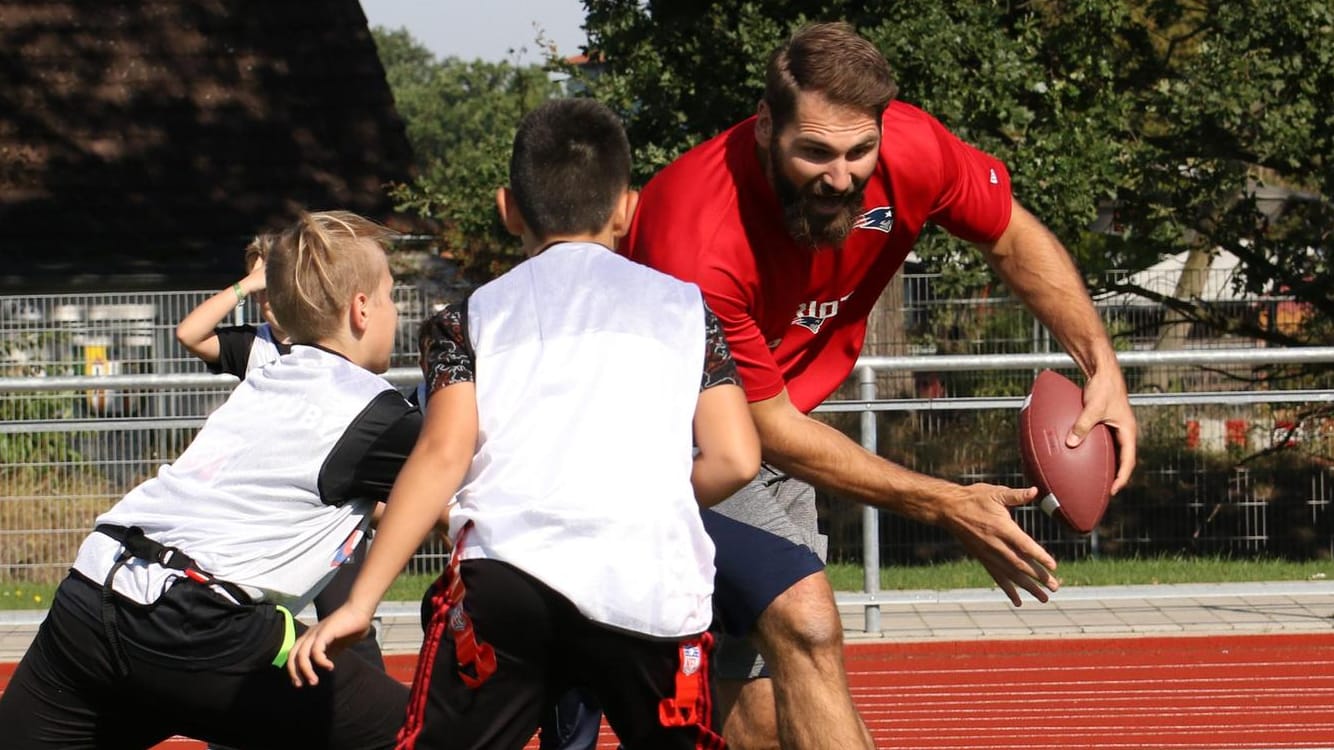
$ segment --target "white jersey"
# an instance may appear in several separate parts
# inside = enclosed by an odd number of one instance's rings
[[[177,548],[194,559],[202,570],[242,588],[254,600],[283,604],[296,612],[310,601],[347,558],[365,529],[375,502],[385,498],[420,429],[420,416],[388,382],[338,355],[315,347],[297,346],[273,365],[252,371],[208,421],[178,459],[132,490],[96,523],[141,527],[148,538]],[[132,559],[114,577],[114,591],[134,601],[151,604],[183,574],[144,560]],[[122,546],[108,535],[95,532],[81,546],[73,569],[102,585]]]
[[[653,637],[676,638],[704,631],[712,621],[713,546],[702,525],[691,482],[693,417],[699,395],[706,348],[705,310],[699,288],[630,261],[597,244],[565,243],[553,246],[476,291],[467,302],[467,334],[475,356],[480,443],[452,515],[453,534],[472,521],[461,556],[499,560],[518,567],[571,600],[591,621]]]
[[[275,340],[270,323],[264,322],[257,327],[256,336],[249,353],[247,364],[247,372],[258,368],[277,360],[281,356],[290,350],[290,346],[281,343]]]
[[[291,350],[291,345],[277,340],[269,323],[265,322],[258,325],[247,325],[219,327],[215,331],[219,348],[218,362],[207,365],[209,370],[216,373],[228,373],[244,379],[249,372],[275,361]]]

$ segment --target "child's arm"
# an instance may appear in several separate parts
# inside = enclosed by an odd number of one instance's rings
[[[757,475],[761,459],[759,439],[721,322],[705,305],[705,357],[701,387],[694,418],[694,437],[697,450],[691,476],[697,500],[701,506],[708,507],[726,498]]]
[[[207,363],[216,364],[220,357],[220,348],[215,329],[246,297],[255,292],[265,290],[264,262],[261,258],[248,275],[206,300],[191,311],[178,325],[175,332],[176,338],[189,352]]]
[[[287,668],[294,685],[319,683],[314,667],[333,669],[330,655],[360,638],[366,632],[383,595],[442,517],[448,502],[459,487],[471,463],[478,437],[478,422],[474,383],[458,382],[433,393],[421,433],[391,491],[365,563],[344,605],[300,636],[290,653]]]
[[[742,387],[728,384],[708,388],[700,393],[694,417],[694,439],[697,448],[691,478],[697,500],[703,508],[724,500],[756,476],[760,467],[760,443]]]

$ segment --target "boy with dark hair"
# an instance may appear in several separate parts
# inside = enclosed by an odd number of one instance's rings
[[[522,748],[535,731],[544,709],[571,687],[584,687],[600,701],[610,724],[627,748],[717,748],[707,671],[714,551],[698,509],[735,491],[759,470],[758,442],[720,327],[695,287],[627,260],[611,251],[634,212],[628,141],[616,115],[590,99],[550,101],[526,115],[517,130],[510,167],[511,184],[496,196],[505,227],[521,238],[529,259],[423,325],[421,356],[430,394],[422,436],[395,485],[369,557],[346,605],[297,641],[289,669],[297,684],[328,679],[328,648],[361,635],[384,592],[458,491],[450,526],[456,550],[450,568],[428,595],[430,618],[400,748]]]
[[[387,370],[397,325],[384,227],[348,212],[308,214],[279,237],[267,260],[266,277],[272,305],[294,341],[291,353],[249,375],[213,414],[178,459],[135,488],[96,521],[96,529],[83,541],[69,575],[57,590],[50,612],[0,700],[0,736],[8,749],[147,748],[175,734],[243,748],[332,748],[351,750],[392,747],[408,695],[403,685],[353,654],[338,658],[339,674],[314,691],[296,691],[281,669],[300,625],[291,618],[323,588],[363,535],[376,502],[386,495],[420,430],[420,416],[379,373]]]

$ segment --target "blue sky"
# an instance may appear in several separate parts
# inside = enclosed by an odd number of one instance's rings
[[[360,0],[370,25],[392,28],[407,28],[412,35],[440,57],[453,55],[465,59],[481,59],[489,61],[515,60],[510,50],[518,51],[517,63],[539,63],[536,26],[542,29],[546,38],[556,43],[559,53],[566,56],[579,54],[586,38],[581,26],[585,15],[581,0],[401,0]]]

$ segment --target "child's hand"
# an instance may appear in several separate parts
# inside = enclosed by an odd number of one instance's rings
[[[294,685],[299,688],[306,684],[315,685],[319,682],[315,667],[331,671],[334,667],[332,656],[361,639],[368,633],[371,624],[370,617],[343,605],[300,636],[290,651],[286,667]]]
[[[240,283],[244,291],[248,294],[266,290],[265,263],[263,258],[259,258],[247,276],[242,279]]]

